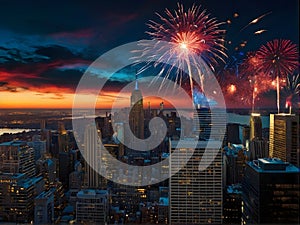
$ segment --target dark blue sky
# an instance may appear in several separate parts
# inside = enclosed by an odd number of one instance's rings
[[[125,43],[147,38],[149,37],[145,33],[148,29],[146,24],[150,19],[158,20],[155,11],[163,14],[166,7],[171,10],[177,8],[177,1],[146,0],[114,1],[85,1],[81,0],[67,1],[30,1],[0,0],[0,92],[14,92],[28,90],[36,91],[41,93],[61,90],[72,93],[78,82],[86,66],[106,51]],[[263,44],[275,38],[290,39],[299,46],[299,0],[280,1],[276,0],[223,0],[206,0],[190,1],[179,1],[189,8],[193,3],[200,5],[219,21],[231,20],[231,24],[226,24],[221,27],[227,30],[226,41],[231,41],[233,45],[227,45],[229,58],[234,53],[233,48],[246,40],[247,44],[241,51],[245,52],[256,50]],[[272,12],[260,20],[257,24],[252,24],[240,32],[242,28],[254,19],[268,12]],[[268,30],[260,35],[255,35],[254,32],[261,29]],[[238,13],[239,17],[233,18],[233,13]]]

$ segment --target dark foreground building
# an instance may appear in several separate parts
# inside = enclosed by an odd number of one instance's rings
[[[245,176],[242,185],[243,196],[242,218],[243,224],[299,224],[299,169],[291,164],[275,158],[264,158],[248,162],[245,172]]]

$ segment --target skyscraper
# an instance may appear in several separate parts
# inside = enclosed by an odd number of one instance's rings
[[[50,224],[54,222],[54,195],[55,189],[53,188],[48,191],[45,191],[43,192],[34,199],[34,223],[37,224]]]
[[[222,165],[222,157],[221,153],[218,149],[220,145],[220,141],[211,141],[211,146],[217,146],[213,149],[207,149],[207,154],[219,151],[216,156],[207,168],[203,171],[199,171],[199,164],[201,160],[208,142],[204,141],[199,141],[192,156],[186,165],[177,173],[169,179],[170,195],[170,224],[174,225],[199,224],[222,224],[222,171],[221,173]],[[187,157],[193,150],[193,145],[194,141],[188,140],[181,140],[180,146],[178,146],[179,141],[171,141],[170,146],[170,150],[174,150],[175,148],[179,148],[179,158],[181,159]],[[170,167],[172,171],[173,165],[180,162],[172,161]]]
[[[44,183],[42,177],[27,178],[26,174],[20,173],[0,173],[0,218],[5,221],[16,222],[28,223],[33,220],[34,215],[34,198],[38,195],[43,191]]]
[[[250,126],[246,125],[244,125],[242,129],[242,133],[243,137],[242,144],[247,148],[248,148],[250,136]]]
[[[227,130],[226,134],[227,139],[227,143],[238,144],[242,143],[241,142],[241,141],[239,137],[239,130],[240,124],[236,123],[228,123],[227,126]]]
[[[58,142],[59,152],[67,152],[68,150],[68,134],[66,130],[63,122],[61,121],[59,122],[58,123]]]
[[[242,196],[243,200],[242,213],[243,213],[242,220],[243,224],[299,224],[299,169],[291,164],[278,159],[270,158],[266,158],[264,159],[260,159],[248,162],[245,171],[245,178],[242,183]]]
[[[299,120],[299,116],[292,114],[285,114],[270,114],[270,132],[269,149],[269,153],[270,157],[274,157],[279,158],[284,161],[288,162],[299,167],[300,166],[299,159]]]
[[[26,142],[22,141],[13,141],[9,142],[5,142],[0,144],[0,171],[8,173],[23,173],[27,175],[29,177],[33,177],[35,174],[35,169],[34,152],[33,148],[29,147]]]
[[[131,95],[131,110],[129,116],[129,124],[132,131],[135,136],[140,139],[144,139],[144,118],[143,99],[142,94],[138,87],[138,84],[137,77],[136,75],[135,87]]]
[[[250,141],[254,139],[261,139],[262,137],[262,124],[261,117],[259,113],[251,113],[250,122]]]
[[[76,218],[77,222],[81,223],[90,224],[106,224],[107,221],[108,211],[109,202],[108,197],[108,192],[104,190],[96,190],[86,189],[88,190],[83,190],[79,192],[78,192],[77,196],[76,211]]]
[[[98,172],[100,159],[100,146],[101,138],[100,131],[95,128],[97,127],[88,125],[85,130],[84,137],[84,146],[85,168],[85,187],[90,188],[98,188],[100,183],[100,176]]]
[[[200,140],[204,141],[209,139],[210,138],[211,126],[211,116],[210,109],[208,106],[196,105],[196,110],[194,114],[194,129],[193,129],[197,137],[198,135],[199,139]]]

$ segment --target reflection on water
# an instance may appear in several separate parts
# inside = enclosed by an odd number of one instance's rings
[[[31,131],[31,129],[27,129],[11,128],[0,128],[0,135],[5,134],[3,133],[8,133],[12,134],[19,133],[24,131],[27,132]]]

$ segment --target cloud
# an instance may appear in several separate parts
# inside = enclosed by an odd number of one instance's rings
[[[36,46],[35,54],[43,56],[53,60],[56,59],[73,59],[78,57],[78,55],[73,53],[72,51],[65,47],[57,45],[52,45],[50,46]]]
[[[48,46],[35,46],[34,50],[31,54],[31,58],[26,58],[30,53],[26,50],[23,51],[14,49],[2,48],[0,49],[9,57],[6,57],[6,61],[0,64],[0,86],[6,86],[1,88],[1,91],[8,91],[12,92],[17,91],[21,91],[27,89],[43,92],[55,91],[58,92],[61,88],[61,91],[73,92],[83,73],[83,68],[88,66],[90,64],[90,60],[85,59],[80,53],[77,53],[63,46],[55,45]]]

